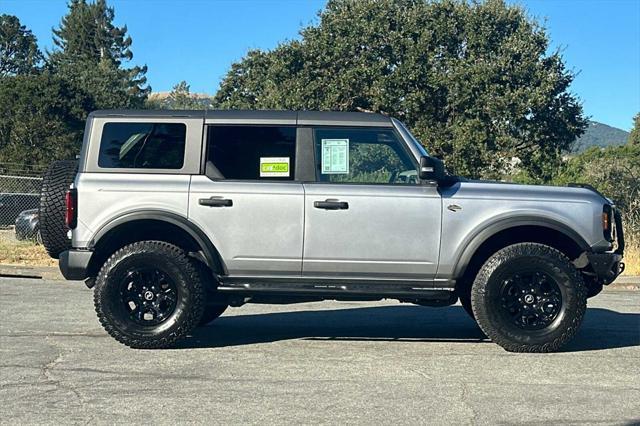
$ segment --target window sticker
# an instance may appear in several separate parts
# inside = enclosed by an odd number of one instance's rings
[[[290,157],[260,157],[260,177],[290,177]]]
[[[321,174],[349,174],[349,139],[321,139],[321,149],[322,153],[321,158]]]

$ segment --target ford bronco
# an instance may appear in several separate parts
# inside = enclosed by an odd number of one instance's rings
[[[624,244],[621,217],[611,201],[586,184],[567,187],[533,186],[469,180],[447,174],[442,162],[431,156],[399,120],[376,114],[343,112],[239,111],[110,111],[90,113],[79,160],[53,163],[44,177],[40,214],[42,240],[68,280],[84,280],[94,291],[95,310],[104,329],[118,341],[133,348],[161,348],[173,345],[197,327],[215,320],[227,307],[253,303],[290,303],[327,300],[378,300],[386,298],[427,306],[447,306],[459,302],[489,338],[510,352],[547,352],[557,350],[574,336],[585,315],[587,301],[622,272]]]

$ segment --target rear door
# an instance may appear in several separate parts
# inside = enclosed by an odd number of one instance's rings
[[[314,130],[316,182],[305,183],[305,224],[303,270],[304,276],[347,276],[377,279],[432,279],[436,273],[439,252],[441,224],[441,199],[436,187],[421,184],[417,178],[417,162],[392,128],[365,128],[319,127]]]
[[[207,132],[205,174],[192,177],[189,198],[189,218],[203,229],[220,253],[229,276],[258,276],[262,275],[301,276],[304,208],[304,194],[302,184],[296,181],[296,128],[292,125],[220,125],[208,125]]]

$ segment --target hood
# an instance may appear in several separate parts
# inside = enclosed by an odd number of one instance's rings
[[[611,203],[611,201],[605,197],[591,186],[586,184],[571,184],[567,186],[535,185],[482,180],[473,180],[461,178],[444,191],[452,196],[460,196],[473,198],[522,199],[545,201],[586,201],[600,203]]]

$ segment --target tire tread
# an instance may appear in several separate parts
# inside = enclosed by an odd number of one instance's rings
[[[39,212],[39,223],[42,241],[45,248],[50,257],[57,259],[62,252],[71,248],[71,242],[67,236],[68,227],[65,224],[65,201],[66,193],[70,185],[74,180],[78,170],[78,162],[71,160],[60,160],[52,163],[43,176]]]
[[[170,347],[189,333],[199,324],[203,314],[205,303],[204,287],[194,259],[188,257],[180,247],[161,241],[141,241],[123,247],[110,256],[101,268],[96,280],[94,295],[94,305],[99,321],[108,334],[121,343],[132,348],[141,349],[158,349]],[[173,259],[187,276],[194,296],[185,319],[167,334],[151,338],[138,338],[132,337],[122,332],[111,324],[103,309],[102,303],[103,293],[106,287],[106,281],[109,271],[123,258],[140,253],[147,253],[153,251]]]
[[[543,353],[556,351],[572,339],[576,334],[586,312],[587,304],[587,290],[580,273],[563,253],[549,246],[536,243],[519,243],[504,248],[489,258],[481,268],[474,282],[472,289],[472,306],[474,315],[481,330],[496,343],[508,351],[513,352],[524,352]],[[512,257],[520,255],[533,256],[545,259],[553,268],[557,268],[556,263],[560,262],[565,265],[564,271],[569,273],[578,301],[577,311],[561,334],[550,341],[542,344],[528,344],[516,343],[506,337],[502,330],[494,326],[490,320],[487,311],[480,307],[485,287],[496,268]]]

